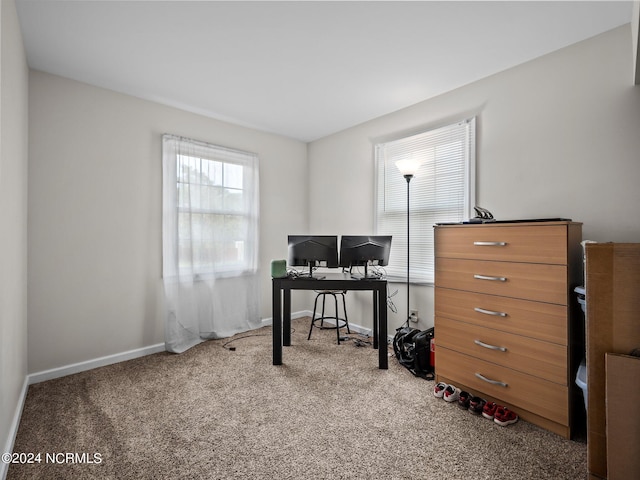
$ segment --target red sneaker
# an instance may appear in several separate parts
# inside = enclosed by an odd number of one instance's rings
[[[519,418],[517,414],[505,407],[499,406],[496,409],[494,417],[494,422],[502,426],[507,426],[517,422]]]
[[[482,415],[485,418],[492,420],[494,419],[495,413],[498,406],[495,402],[487,402],[483,408]]]

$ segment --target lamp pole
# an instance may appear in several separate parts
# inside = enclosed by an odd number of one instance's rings
[[[421,163],[421,160],[416,158],[405,158],[395,162],[396,166],[407,182],[407,323],[407,328],[410,324],[410,282],[410,182],[420,167]]]
[[[410,182],[413,177],[413,174],[405,174],[404,177],[407,183],[407,328],[410,324],[411,317],[410,314]]]

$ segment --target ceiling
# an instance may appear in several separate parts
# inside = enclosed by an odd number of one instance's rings
[[[284,2],[142,1],[16,0],[29,67],[39,70],[253,128],[286,136],[308,142],[403,108],[632,21],[632,2],[602,1],[496,1],[327,2],[293,1]]]

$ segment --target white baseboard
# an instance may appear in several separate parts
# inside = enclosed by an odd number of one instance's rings
[[[27,376],[29,386],[30,385],[65,376],[124,361],[133,359],[152,354],[165,351],[165,344],[163,343],[129,351],[111,355],[48,370],[31,374]]]
[[[350,329],[355,331],[357,333],[369,336],[373,336],[373,332],[371,328],[367,328],[351,322],[349,324]],[[291,314],[291,318],[294,319],[304,317],[312,317],[313,312],[309,310],[304,311],[294,312]],[[272,325],[272,317],[270,317],[262,320],[264,326]],[[388,333],[387,338],[388,344],[391,344],[396,333],[392,332],[393,333]],[[330,324],[335,325],[335,320],[327,319],[326,322]]]
[[[96,368],[121,362],[160,352],[165,351],[165,344],[163,343],[129,351],[111,355],[52,369],[40,372],[32,373],[27,376],[28,385],[30,385],[57,378],[89,370]],[[304,310],[305,311],[293,312],[291,318],[294,319],[312,315],[312,311]],[[262,319],[262,326],[272,325],[272,317]]]
[[[0,454],[13,452],[13,449],[19,426],[22,413],[26,399],[28,387],[28,377],[25,377],[21,391],[19,401],[16,407],[12,421],[10,426],[9,435],[7,439],[6,444],[2,450],[0,450]],[[0,461],[0,479],[5,480],[8,472],[9,464],[2,461]]]
[[[292,312],[291,315],[291,319],[295,319],[305,317],[307,316],[310,317],[312,316],[312,311],[308,310],[302,310],[304,311]],[[262,326],[268,326],[272,325],[272,317],[269,317],[262,319]]]
[[[363,327],[357,324],[350,322],[349,325],[350,329],[353,330],[357,333],[370,336],[372,335],[372,329]],[[291,318],[294,319],[305,317],[312,317],[313,312],[309,310],[303,310],[305,311],[292,312]],[[262,320],[264,326],[272,325],[272,317],[270,317]],[[335,319],[327,319],[324,321],[331,325],[335,325]],[[393,336],[390,337],[393,338]]]
[[[137,358],[156,353],[165,351],[165,344],[162,343],[124,352],[73,364],[27,375],[26,380],[26,385],[30,385],[76,373]],[[366,335],[372,335],[372,330],[350,322],[350,328],[358,333]],[[312,312],[308,310],[302,310],[304,311],[292,312],[291,317],[293,319],[312,316]],[[262,319],[262,325],[267,326],[272,324],[272,317]],[[331,323],[332,319],[328,319],[327,322]],[[391,334],[390,338],[394,338]]]
[[[30,385],[61,377],[128,360],[160,352],[165,351],[165,344],[163,343],[129,351],[98,358],[90,360],[31,374],[27,376],[28,385]],[[290,318],[294,319],[312,315],[312,311],[304,310],[303,311],[293,312]],[[262,326],[272,325],[272,317],[262,319]]]

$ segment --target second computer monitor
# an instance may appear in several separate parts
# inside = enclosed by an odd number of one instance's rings
[[[340,261],[340,267],[365,266],[365,277],[369,276],[367,267],[371,265],[384,266],[388,265],[391,246],[392,236],[383,236],[379,235],[375,236],[341,236]]]

